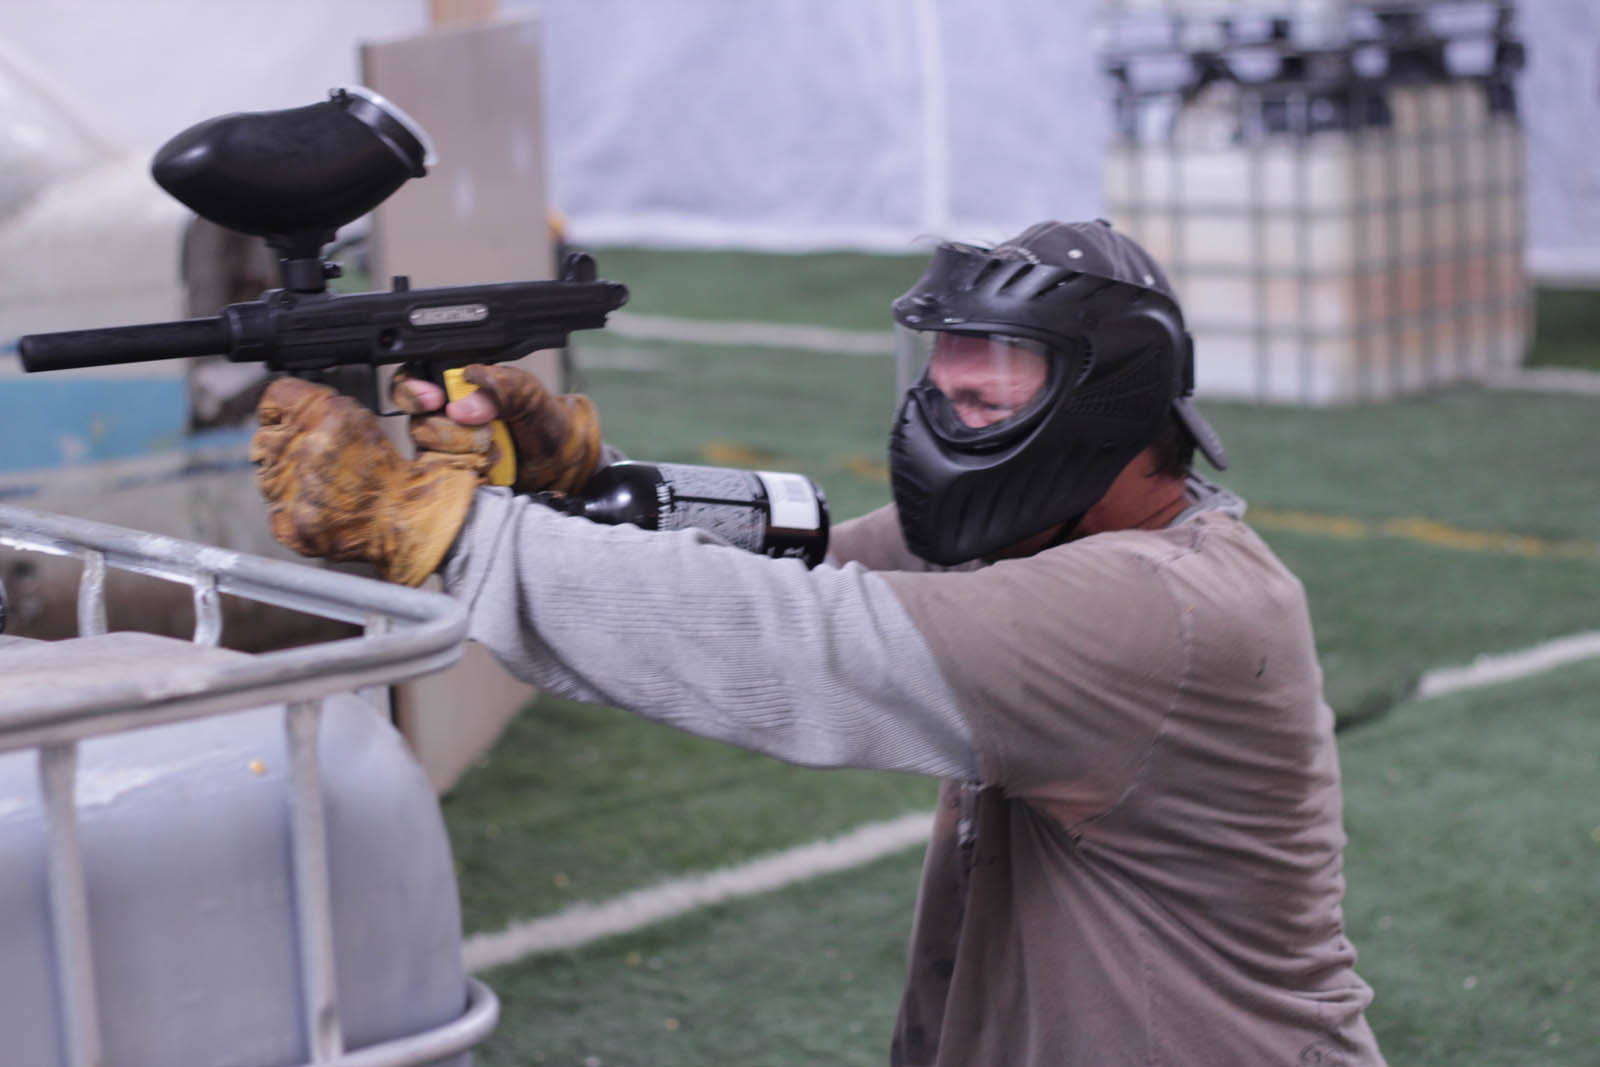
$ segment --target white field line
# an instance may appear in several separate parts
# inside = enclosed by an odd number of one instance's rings
[[[1590,395],[1600,395],[1600,372],[1576,368],[1538,367],[1513,369],[1488,377],[1483,383],[1494,389]]]
[[[580,902],[547,917],[513,923],[499,932],[474,935],[465,941],[462,952],[465,969],[475,973],[534,955],[577,947],[598,939],[632,931],[724,901],[761,894],[825,874],[854,868],[927,841],[932,825],[932,813],[917,812],[856,828],[838,837],[785,850],[735,866],[669,880],[601,903]]]
[[[1471,664],[1461,667],[1435,669],[1425,673],[1419,681],[1415,695],[1418,700],[1524,678],[1593,656],[1600,656],[1600,631],[1590,631],[1555,639],[1517,652],[1480,656]]]
[[[607,320],[607,333],[630,339],[750,347],[801,349],[857,355],[892,355],[895,349],[892,331],[860,331],[775,323],[710,321],[615,312]]]
[[[599,903],[580,902],[549,916],[513,923],[498,932],[473,935],[465,941],[462,952],[465,969],[474,973],[544,953],[575,948],[600,939],[626,933],[721,902],[766,893],[819,876],[858,867],[913,846],[925,844],[931,831],[932,814],[917,812],[880,822],[866,824],[838,837],[788,849],[735,866],[669,880]],[[1481,656],[1469,666],[1431,670],[1423,676],[1412,699],[1421,700],[1527,677],[1600,654],[1600,631],[1590,631],[1554,640],[1514,653]]]

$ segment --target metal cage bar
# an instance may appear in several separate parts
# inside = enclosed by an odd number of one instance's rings
[[[322,716],[321,701],[294,702],[286,707],[285,720],[293,786],[291,794],[292,859],[302,981],[304,1024],[308,1048],[315,1064],[331,1061],[343,1052],[343,1036],[338,1008],[334,961],[332,913],[325,822],[316,737]]]
[[[57,988],[65,1014],[65,1041],[70,1067],[100,1067],[102,1062],[101,1041],[95,989],[86,886],[75,804],[75,793],[78,747],[74,741],[41,746],[38,756],[39,776],[46,814],[49,852],[48,885],[55,953]]]

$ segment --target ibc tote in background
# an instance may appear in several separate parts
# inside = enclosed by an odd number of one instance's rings
[[[1100,56],[1113,84],[1115,125],[1107,167],[1107,202],[1112,218],[1168,267],[1196,341],[1198,388],[1207,395],[1307,404],[1376,400],[1491,376],[1521,364],[1530,328],[1529,286],[1524,262],[1523,145],[1513,82],[1524,61],[1511,2],[1387,3],[1352,0],[1107,0],[1102,11]]]

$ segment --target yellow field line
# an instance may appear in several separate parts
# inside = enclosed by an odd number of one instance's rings
[[[1344,516],[1266,509],[1251,507],[1246,516],[1250,523],[1263,529],[1282,530],[1346,539],[1396,538],[1454,550],[1513,555],[1535,558],[1600,560],[1600,542],[1552,540],[1516,533],[1467,529],[1428,519],[1415,517],[1366,520]]]

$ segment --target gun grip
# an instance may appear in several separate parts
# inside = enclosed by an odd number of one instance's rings
[[[491,424],[493,440],[498,449],[498,458],[489,472],[488,481],[490,485],[507,486],[514,484],[516,473],[516,457],[513,443],[503,421],[497,420]],[[463,368],[448,368],[443,371],[443,380],[448,400],[456,400],[477,391],[478,387],[465,379]]]

